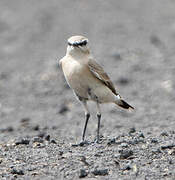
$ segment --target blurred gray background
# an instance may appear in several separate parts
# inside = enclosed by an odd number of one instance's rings
[[[157,132],[163,129],[174,129],[175,125],[174,116],[175,96],[174,91],[175,83],[174,79],[175,69],[175,1],[171,0],[161,0],[157,1],[153,0],[113,0],[109,1],[101,0],[96,1],[92,0],[85,1],[77,0],[72,1],[68,0],[31,0],[27,1],[21,0],[0,0],[0,121],[1,127],[13,126],[14,128],[19,126],[19,122],[24,118],[30,118],[32,123],[50,127],[57,126],[59,134],[64,136],[80,138],[84,121],[84,113],[79,102],[77,102],[72,92],[67,86],[61,70],[58,66],[57,62],[65,55],[68,38],[73,35],[85,35],[89,40],[89,44],[92,52],[95,58],[104,68],[108,73],[121,95],[132,105],[136,108],[135,113],[129,113],[110,104],[102,105],[103,112],[102,117],[102,134],[106,136],[113,136],[133,126],[140,130],[144,130]],[[95,136],[96,125],[95,108],[94,104],[90,103],[93,116],[89,122],[87,135]]]

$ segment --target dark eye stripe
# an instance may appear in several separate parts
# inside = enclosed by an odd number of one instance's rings
[[[73,46],[83,46],[87,44],[87,40],[85,40],[81,42],[76,42],[72,43],[68,42],[68,45]]]
[[[68,45],[72,46],[73,45],[69,42],[68,41]]]

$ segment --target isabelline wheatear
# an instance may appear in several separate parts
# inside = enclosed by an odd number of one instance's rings
[[[135,109],[122,99],[120,95],[116,92],[115,88],[112,82],[101,66],[94,60],[87,46],[88,42],[88,39],[82,36],[73,36],[68,39],[68,43],[66,55],[59,62],[59,64],[62,68],[65,78],[68,84],[73,90],[75,94],[82,103],[84,107],[85,111],[85,123],[82,138],[83,142],[84,141],[87,124],[90,117],[90,113],[88,109],[87,102],[89,99],[95,102],[97,106],[97,116],[98,120],[97,137],[97,142],[99,142],[99,138],[100,122],[101,116],[100,103],[114,103],[121,107],[125,109]]]

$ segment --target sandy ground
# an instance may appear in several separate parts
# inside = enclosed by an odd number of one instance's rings
[[[148,1],[142,0],[112,0],[108,2],[104,0],[90,1],[50,0],[51,1],[42,0],[18,1],[0,0],[0,131],[0,179],[76,179],[80,178],[91,179],[175,179],[175,172],[174,168],[175,162],[175,96],[174,92],[175,84],[175,52],[175,2],[171,0]],[[97,61],[105,68],[121,95],[137,109],[133,113],[127,112],[111,104],[102,105],[101,144],[93,143],[96,135],[97,120],[95,114],[95,105],[90,102],[90,108],[92,115],[88,125],[87,134],[88,144],[79,144],[84,124],[84,113],[80,105],[65,82],[62,72],[57,63],[65,54],[68,37],[78,34],[88,37],[92,52]]]

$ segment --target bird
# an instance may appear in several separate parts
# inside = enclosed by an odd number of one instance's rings
[[[100,104],[105,103],[113,103],[125,109],[135,109],[125,101],[123,99],[116,90],[113,83],[106,72],[104,70],[101,65],[96,62],[93,57],[88,46],[89,40],[85,37],[80,35],[76,35],[71,37],[67,40],[67,44],[68,42],[66,54],[60,61],[59,59],[59,64],[63,72],[65,78],[69,86],[73,91],[77,98],[81,103],[84,108],[85,114],[85,122],[82,135],[82,142],[86,141],[85,140],[85,135],[87,126],[90,116],[90,112],[86,102],[90,101],[94,101],[96,103],[97,111],[96,115],[98,120],[96,142],[99,143],[100,139],[99,132],[100,134],[101,113]]]

